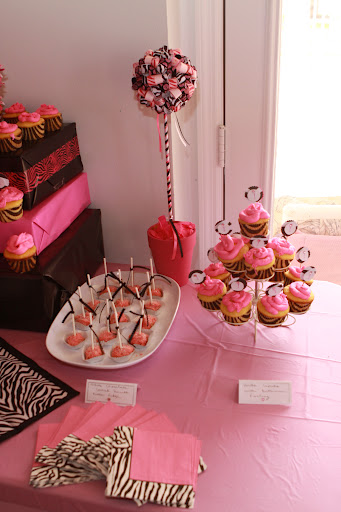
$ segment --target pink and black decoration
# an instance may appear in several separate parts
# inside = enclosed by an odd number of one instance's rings
[[[168,114],[179,111],[192,96],[197,86],[197,71],[188,58],[182,54],[181,49],[169,49],[166,45],[156,50],[148,50],[145,54],[138,62],[133,64],[134,71],[134,75],[132,79],[132,88],[136,91],[138,101],[142,104],[155,110],[159,114],[164,114],[164,128],[167,181],[167,191],[169,218],[173,220],[172,196],[170,166],[170,159],[168,129]]]

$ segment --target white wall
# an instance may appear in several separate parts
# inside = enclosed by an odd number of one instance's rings
[[[166,0],[21,0],[3,3],[1,10],[1,63],[5,66],[7,77],[5,101],[7,107],[18,100],[30,110],[35,110],[41,103],[54,104],[63,113],[64,121],[76,121],[84,169],[88,174],[92,207],[102,209],[105,248],[108,261],[127,262],[132,255],[135,262],[148,263],[149,257],[146,229],[161,215],[169,213],[167,207],[165,162],[158,149],[158,136],[155,112],[139,105],[131,88],[132,64],[142,57],[147,49],[155,49],[167,43],[167,19]]]

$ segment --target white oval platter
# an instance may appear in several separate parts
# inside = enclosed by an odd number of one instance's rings
[[[164,279],[155,277],[155,286],[161,288],[163,292],[162,303],[162,308],[155,314],[157,321],[150,331],[149,339],[146,348],[135,350],[129,361],[117,363],[109,355],[110,347],[102,343],[105,353],[105,358],[101,362],[91,364],[83,359],[83,349],[75,350],[68,347],[64,340],[65,335],[72,332],[72,323],[70,314],[64,323],[62,321],[70,310],[70,306],[67,302],[60,311],[53,322],[47,334],[46,345],[48,352],[57,359],[65,363],[90,369],[98,369],[113,370],[131,366],[140,363],[153,354],[163,341],[169,331],[177,312],[181,294],[179,285],[172,279],[167,277],[169,283]],[[97,334],[105,325],[106,311],[104,307],[103,313],[96,316],[93,321],[93,328]],[[130,318],[138,317],[132,312],[140,313],[140,303],[134,298],[132,305],[124,310]],[[76,314],[81,314],[81,306],[78,295],[74,293],[70,299]],[[146,274],[134,270],[134,285],[140,285],[146,282]],[[86,282],[81,287],[82,297],[85,302],[91,301],[91,292]],[[91,279],[92,286],[97,289],[104,287],[104,274]],[[132,322],[121,330],[123,337],[128,337],[134,326]],[[129,271],[122,271],[122,280],[127,281]],[[109,277],[108,284],[113,286],[116,282]],[[100,303],[105,305],[105,301]]]

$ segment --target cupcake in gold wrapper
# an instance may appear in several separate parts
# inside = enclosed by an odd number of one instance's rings
[[[257,202],[250,205],[245,209],[240,212],[238,222],[239,222],[241,234],[246,237],[251,238],[258,235],[266,236],[268,232],[268,228],[270,215],[263,207],[261,203]]]
[[[61,129],[63,122],[62,115],[54,105],[50,105],[42,104],[36,111],[45,121],[45,132],[53,132]]]
[[[18,125],[22,132],[23,141],[36,141],[43,138],[45,133],[45,122],[43,118],[36,112],[29,113],[25,112],[19,115]]]
[[[264,295],[260,300],[259,298],[257,305],[257,309],[258,321],[263,324],[270,326],[274,326],[281,325],[286,319],[289,312],[289,304],[286,295],[282,292],[277,295],[273,296],[268,295]]]
[[[12,235],[8,240],[3,255],[10,267],[17,273],[23,273],[31,271],[36,266],[36,248],[34,244],[32,235],[27,233],[22,233],[18,235]]]
[[[218,279],[212,279],[207,275],[205,279],[199,286],[197,296],[202,306],[207,309],[213,311],[219,311],[221,302],[223,297],[227,292],[226,286],[223,282]]]
[[[272,248],[263,247],[261,248],[253,248],[248,251],[244,256],[246,269],[246,274],[249,279],[262,280],[271,278],[273,275],[273,269],[275,262],[275,258]]]
[[[14,104],[7,108],[6,108],[2,114],[3,120],[11,124],[17,124],[19,115],[26,111],[25,107],[20,103],[14,103]]]
[[[302,281],[295,281],[289,285],[284,288],[284,293],[286,294],[289,304],[290,308],[290,312],[297,314],[301,314],[308,311],[314,299],[314,295],[309,285]]]
[[[22,132],[20,128],[15,124],[10,124],[5,121],[1,121],[0,124],[0,152],[6,153],[16,151],[22,147]]]
[[[7,223],[15,221],[20,219],[23,215],[23,194],[20,190],[15,187],[8,186],[0,190],[0,222]]]
[[[223,298],[220,307],[222,313],[224,317],[227,322],[233,325],[240,325],[245,323],[249,320],[251,315],[252,295],[246,291],[242,290],[243,291],[231,291],[226,294]]]

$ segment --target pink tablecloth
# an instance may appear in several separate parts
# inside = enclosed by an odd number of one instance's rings
[[[45,349],[43,334],[0,330],[1,336],[50,372],[80,391],[81,395],[0,445],[0,496],[3,501],[54,512],[100,512],[137,510],[135,503],[109,500],[104,497],[104,484],[100,481],[61,488],[37,490],[27,486],[39,423],[58,423],[72,405],[84,403],[85,382],[87,378],[139,383],[137,402],[144,407],[166,413],[181,431],[193,434],[203,441],[202,454],[209,468],[198,479],[195,512],[230,512],[336,512],[340,511],[341,493],[340,476],[341,470],[341,286],[317,281],[313,286],[316,298],[308,314],[297,317],[294,326],[271,329],[259,327],[255,344],[253,321],[242,327],[232,327],[218,321],[216,315],[205,311],[197,302],[195,290],[189,285],[183,287],[179,311],[166,339],[152,356],[136,366],[120,370],[98,371],[68,366],[52,358]],[[237,401],[238,379],[271,379],[292,381],[293,402],[291,407],[260,405],[239,405]],[[143,510],[150,512],[162,509],[154,505],[144,505]],[[2,507],[10,512],[10,504]]]

